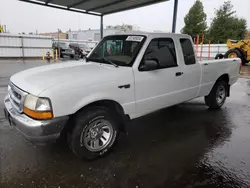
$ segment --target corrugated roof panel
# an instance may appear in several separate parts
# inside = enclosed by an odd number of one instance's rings
[[[21,0],[19,1],[23,1],[36,4],[40,4],[39,1],[45,3],[51,3],[49,4],[43,4],[44,6],[52,4],[54,5],[49,7],[59,8],[65,10],[70,10],[65,7],[76,8],[80,13],[79,9],[84,11],[87,10],[91,12],[88,13],[94,15],[98,15],[99,14],[90,13],[92,12],[90,11],[102,14],[107,14],[124,11],[124,10],[128,10],[145,6],[162,2],[166,1],[170,1],[168,0]],[[70,11],[74,11],[76,10],[72,10]],[[64,7],[59,7],[62,6]]]
[[[97,9],[93,10],[96,12],[99,12],[103,14],[105,14],[117,12],[125,10],[127,10],[144,6],[161,2],[165,1],[167,0],[128,0],[124,1],[107,6]]]
[[[95,7],[100,7],[106,5],[108,5],[112,3],[117,2],[117,0],[90,0],[83,2],[83,3],[76,6],[74,7],[79,9],[90,10],[95,9]],[[118,0],[120,1],[122,0]]]
[[[70,5],[82,2],[84,0],[37,0],[35,1],[40,1],[46,3],[50,3],[61,6],[65,6],[68,7]]]
[[[58,4],[59,5],[68,6],[66,7],[73,5],[73,7],[76,7],[74,5],[76,5],[85,1],[81,0],[53,0],[49,3]],[[87,0],[91,2],[93,0]]]

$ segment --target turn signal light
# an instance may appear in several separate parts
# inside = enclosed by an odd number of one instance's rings
[[[24,113],[29,116],[35,119],[42,120],[52,119],[53,117],[53,113],[51,112],[45,112],[35,111],[31,110],[26,107],[24,107],[23,110]]]

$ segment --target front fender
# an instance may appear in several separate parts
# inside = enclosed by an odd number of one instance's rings
[[[69,89],[70,86],[66,86],[67,90],[64,89],[59,92],[59,89],[56,87],[51,88],[50,90],[42,93],[40,97],[48,97],[51,99],[54,117],[58,117],[67,115],[71,115],[75,113],[82,108],[94,102],[102,100],[109,100],[114,101],[118,103],[122,106],[125,113],[129,115],[135,113],[134,87],[127,89],[119,89],[116,85],[118,84],[110,83],[105,84],[92,86],[90,87],[81,87],[74,89]]]
[[[94,94],[87,96],[83,98],[77,103],[75,105],[73,108],[72,114],[74,114],[78,111],[86,106],[90,105],[92,103],[99,101],[108,100],[116,102],[122,106],[123,105],[119,103],[119,102],[112,98],[111,97],[100,94]]]

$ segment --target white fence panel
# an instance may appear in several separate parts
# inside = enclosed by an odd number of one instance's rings
[[[42,57],[44,52],[44,56],[46,56],[46,54],[49,50],[50,54],[52,54],[52,48],[45,48],[41,49],[37,48],[24,48],[24,56],[27,57]]]
[[[210,49],[210,58],[216,58],[214,57],[218,54],[225,54],[228,50],[227,45],[225,44],[211,44]],[[209,56],[209,46],[210,45],[207,44],[203,45],[203,47],[200,45],[198,45],[198,49],[197,54],[198,57],[202,56],[202,58],[208,58]],[[197,49],[196,45],[195,48]],[[202,54],[201,52],[202,50]]]
[[[0,34],[0,57],[18,57],[22,58],[31,57],[42,57],[43,53],[46,54],[49,50],[52,55],[52,37],[43,36],[29,35],[22,35],[4,34]]]
[[[0,57],[22,57],[22,49],[20,48],[0,48]]]
[[[15,37],[10,37],[5,34],[1,34],[0,37],[0,46],[8,46],[13,47],[11,46],[16,47],[20,47],[21,45],[21,38]]]
[[[44,48],[51,48],[52,46],[52,38],[34,38],[28,37],[26,38],[27,37],[23,38],[23,46],[25,47],[29,47]]]

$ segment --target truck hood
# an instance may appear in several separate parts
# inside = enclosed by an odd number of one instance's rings
[[[101,84],[113,80],[118,74],[119,70],[128,68],[122,67],[117,68],[111,65],[95,63],[93,62],[88,62],[88,63],[81,61],[73,62],[68,62],[57,64],[43,66],[30,69],[20,72],[12,76],[10,79],[12,83],[24,91],[32,94],[38,96],[43,91],[58,84],[66,82],[74,82],[74,80],[81,80],[81,86],[88,86],[94,84]]]

